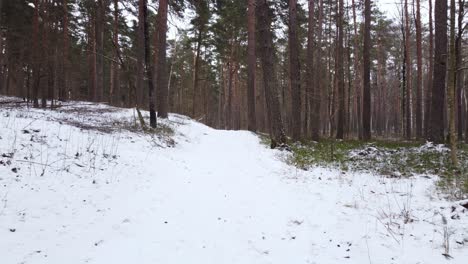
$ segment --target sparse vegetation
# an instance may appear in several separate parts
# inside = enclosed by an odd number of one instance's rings
[[[468,145],[460,145],[458,156],[460,163],[458,168],[454,168],[451,162],[449,149],[443,145],[436,145],[414,141],[381,141],[365,142],[354,140],[346,141],[324,140],[319,142],[307,142],[299,144],[295,144],[291,146],[292,152],[288,162],[299,168],[306,169],[319,166],[337,168],[347,171],[365,171],[389,177],[409,177],[416,174],[423,175],[430,177],[434,175],[440,176],[438,187],[453,198],[460,199],[468,196]]]

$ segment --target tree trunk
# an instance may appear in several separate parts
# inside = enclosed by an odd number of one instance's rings
[[[433,70],[434,66],[433,45],[434,41],[433,30],[433,24],[432,17],[433,13],[432,6],[432,1],[433,0],[429,1],[429,56],[428,79],[428,83],[426,91],[425,110],[425,138],[429,138],[430,129],[431,109],[431,101],[432,101],[431,97],[433,88]]]
[[[160,95],[158,107],[158,116],[162,118],[168,118],[168,77],[166,56],[167,36],[167,24],[168,0],[160,0],[159,3],[158,15],[159,17],[159,27],[158,31],[159,35],[158,40],[158,62],[157,71],[158,69],[157,78],[157,85],[160,90]]]
[[[354,39],[354,70],[355,74],[354,81],[355,92],[356,114],[356,120],[358,132],[358,138],[361,139],[363,138],[362,127],[362,113],[361,109],[362,103],[361,96],[362,92],[361,77],[360,79],[361,73],[361,66],[359,62],[359,43],[357,26],[356,17],[356,7],[355,0],[352,0],[353,17]]]
[[[408,0],[405,0],[405,55],[406,61],[405,59],[406,71],[406,94],[405,101],[406,111],[405,109],[406,114],[405,118],[406,122],[405,131],[405,138],[410,139],[412,135],[412,106],[411,108],[412,102],[412,64],[411,55],[410,32],[410,23],[408,7]]]
[[[193,82],[193,96],[192,113],[192,117],[194,117],[195,118],[197,106],[196,101],[198,90],[199,77],[200,57],[201,49],[203,34],[203,30],[201,27],[198,31],[197,42],[196,51],[194,60],[193,79],[192,84]]]
[[[320,64],[322,57],[322,47],[323,25],[323,0],[320,0],[318,10],[317,37],[317,46],[313,52],[316,52],[312,62],[314,66],[313,79],[312,85],[314,86],[312,91],[311,110],[312,111],[310,123],[311,127],[312,140],[318,141],[320,139],[320,135],[321,119],[320,114],[322,99],[322,91],[323,87],[322,76],[322,66]],[[313,39],[310,39],[311,44],[313,43]]]
[[[121,106],[120,94],[119,71],[119,66],[117,62],[118,60],[119,38],[119,13],[118,4],[119,0],[113,0],[114,10],[113,33],[112,39],[113,45],[113,59],[110,66],[110,77],[109,96],[109,100],[110,104],[117,103],[118,106]]]
[[[259,41],[259,56],[262,64],[263,80],[267,110],[270,127],[271,147],[275,148],[286,143],[286,137],[281,114],[278,89],[278,84],[274,59],[273,34],[271,29],[272,17],[272,13],[269,7],[267,0],[257,0],[257,17]]]
[[[309,7],[308,18],[308,33],[307,56],[307,76],[306,81],[308,98],[310,110],[310,122],[311,136],[312,140],[318,141],[320,133],[320,93],[318,92],[318,88],[316,84],[316,80],[315,71],[317,71],[316,64],[316,60],[320,60],[314,56],[315,48],[314,42],[315,32],[315,0],[308,0]],[[321,40],[317,38],[317,43]]]
[[[456,69],[456,95],[457,101],[456,99],[457,107],[457,132],[458,140],[463,140],[463,114],[462,93],[464,82],[464,72],[460,69],[462,66],[462,41],[464,28],[463,30],[464,7],[465,1],[459,0],[458,3],[459,7],[458,18],[458,30],[456,38],[455,48],[456,66],[455,71]]]
[[[256,117],[255,93],[256,65],[256,45],[255,32],[256,28],[255,21],[255,0],[249,0],[248,3],[248,66],[247,64],[248,71],[247,96],[248,118],[248,130],[254,132],[257,130]]]
[[[445,85],[447,65],[447,20],[447,0],[435,0],[435,45],[434,64],[431,107],[431,119],[429,140],[439,143],[444,142],[444,115],[445,89]]]
[[[59,88],[59,100],[64,101],[68,100],[67,94],[69,91],[69,72],[70,68],[69,49],[70,42],[69,39],[68,5],[68,0],[63,0],[63,10],[64,14],[63,21],[63,45],[62,68],[63,66],[62,72],[63,76],[60,77],[62,83]]]
[[[33,47],[32,53],[33,75],[33,99],[34,101],[33,106],[37,108],[39,106],[38,95],[39,97],[40,75],[40,63],[39,58],[40,60],[39,51],[39,15],[40,9],[39,0],[34,0],[35,9],[34,7],[33,23],[32,28],[33,26],[33,33],[32,37]]]
[[[292,122],[291,133],[293,141],[298,141],[301,137],[301,92],[299,50],[297,31],[297,0],[289,0],[289,58],[289,63],[291,91]]]
[[[136,39],[137,45],[137,67],[136,86],[135,97],[136,101],[135,103],[137,107],[143,105],[143,94],[145,83],[144,77],[145,73],[145,68],[144,64],[145,58],[145,51],[144,47],[145,43],[144,22],[144,11],[146,0],[139,0],[138,5],[138,24],[137,41]]]
[[[363,79],[363,93],[363,121],[362,119],[363,127],[363,140],[371,140],[371,103],[370,80],[370,72],[371,62],[370,58],[371,40],[370,36],[371,26],[371,9],[370,0],[365,0],[365,7],[364,11],[365,15],[364,43],[363,48],[363,64],[364,68]]]
[[[103,59],[104,47],[104,28],[103,30],[104,25],[105,9],[104,5],[103,0],[99,0],[97,1],[95,33],[96,51],[96,79],[97,77],[96,83],[97,87],[96,88],[96,101],[103,101],[104,77],[104,63]]]
[[[423,76],[422,53],[422,41],[420,5],[420,0],[416,0],[416,22],[415,20],[416,28],[416,35],[417,57],[417,71],[416,104],[416,137],[421,139],[422,135],[422,121],[423,116],[422,107],[422,94]]]
[[[343,50],[343,12],[344,8],[343,0],[338,1],[339,6],[338,8],[337,27],[338,33],[337,31],[338,37],[337,47],[336,76],[338,92],[338,115],[337,132],[336,139],[344,139],[345,111],[345,99],[344,78],[343,59],[344,55]]]
[[[451,159],[454,166],[456,167],[458,166],[457,151],[457,143],[455,119],[456,119],[455,97],[456,81],[456,49],[455,44],[456,40],[455,29],[455,17],[456,11],[455,0],[451,0],[450,17],[450,37],[449,70],[449,75],[447,80],[448,84],[447,90],[448,92],[448,98],[447,102],[448,104],[449,126],[449,134],[451,154]]]

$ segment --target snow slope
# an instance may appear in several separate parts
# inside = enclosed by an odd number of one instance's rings
[[[0,112],[0,168],[0,263],[46,263],[51,264],[76,263],[367,263],[468,263],[468,211],[458,204],[441,200],[434,195],[434,180],[422,176],[405,180],[384,178],[376,175],[349,173],[318,168],[307,171],[298,170],[284,163],[287,154],[267,149],[253,133],[215,130],[182,116],[172,115],[164,124],[174,129],[175,147],[163,138],[125,130],[107,131],[104,124],[116,126],[132,122],[133,111],[74,102],[54,111],[1,106]],[[444,258],[444,227],[449,235],[451,260]],[[65,111],[80,108],[94,111]],[[96,109],[105,110],[94,115]]]

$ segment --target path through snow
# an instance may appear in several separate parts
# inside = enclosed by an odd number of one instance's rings
[[[176,129],[176,147],[156,148],[152,137],[124,131],[111,134],[79,129],[49,117],[63,118],[64,112],[15,109],[0,109],[0,153],[15,153],[13,158],[1,157],[0,171],[0,263],[58,263],[244,263],[444,263],[443,232],[442,214],[447,218],[450,235],[452,263],[468,263],[468,213],[457,205],[452,213],[451,203],[439,200],[432,194],[434,181],[423,177],[416,177],[407,180],[383,178],[375,175],[348,173],[317,168],[307,172],[295,169],[283,161],[287,154],[267,149],[253,133],[215,130],[181,116],[172,115],[167,123]],[[106,116],[111,119],[131,118],[131,110],[121,110]]]

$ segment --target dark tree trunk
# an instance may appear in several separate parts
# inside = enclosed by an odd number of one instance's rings
[[[137,55],[136,53],[137,58],[136,87],[135,95],[136,103],[135,101],[137,107],[140,107],[144,102],[143,96],[145,84],[144,76],[145,74],[145,51],[144,47],[145,43],[144,15],[144,11],[146,3],[146,0],[139,0],[138,13],[138,24],[137,41],[136,39],[137,45]]]
[[[289,0],[289,63],[291,91],[292,123],[291,131],[292,138],[295,142],[301,138],[301,90],[300,73],[299,50],[298,40],[297,33],[297,0]]]
[[[119,64],[117,63],[118,59],[119,39],[119,13],[118,4],[119,0],[113,0],[114,10],[113,33],[112,39],[113,45],[113,60],[111,61],[110,72],[109,100],[111,104],[115,103],[119,106],[121,106],[120,91]]]
[[[63,101],[67,100],[67,94],[69,91],[69,72],[70,68],[69,49],[70,42],[69,39],[68,5],[68,0],[63,0],[63,10],[64,14],[63,19],[63,45],[62,68],[63,66],[62,72],[63,76],[60,77],[61,83],[59,89],[59,100]]]
[[[448,97],[447,104],[448,104],[449,130],[449,138],[451,153],[451,158],[453,166],[456,167],[458,166],[457,150],[456,124],[456,114],[455,99],[456,81],[456,43],[455,24],[456,9],[455,0],[451,0],[450,5],[450,37],[449,60],[449,69],[448,73],[449,75],[447,79],[448,85],[447,89]]]
[[[145,76],[147,80],[148,88],[149,103],[150,121],[150,127],[156,128],[157,122],[156,114],[155,110],[154,89],[150,61],[151,54],[150,49],[149,29],[148,22],[147,0],[139,0],[142,1],[140,11],[143,13],[138,16],[143,20],[139,22],[143,25],[144,45],[144,68]]]
[[[430,129],[431,109],[431,103],[432,99],[431,99],[433,83],[433,68],[434,64],[433,51],[434,36],[433,35],[433,24],[432,17],[433,13],[432,6],[432,1],[428,1],[429,3],[429,56],[428,79],[428,83],[426,92],[425,109],[425,138],[429,138]]]
[[[311,134],[312,140],[318,141],[319,137],[320,107],[318,107],[318,112],[316,105],[320,103],[319,93],[317,93],[317,89],[315,81],[315,72],[313,72],[317,70],[315,60],[319,59],[314,57],[315,47],[314,43],[315,31],[315,0],[309,0],[308,3],[309,7],[308,18],[308,32],[307,55],[307,74],[306,83],[307,87],[306,89],[308,96],[308,103],[310,108],[310,124]],[[318,38],[317,41],[321,41]],[[307,108],[306,111],[309,111]]]
[[[269,6],[267,0],[257,0],[257,18],[259,42],[259,56],[262,64],[263,80],[267,110],[270,127],[271,147],[274,148],[286,143],[286,137],[281,114],[278,89],[278,84],[274,59],[273,34],[271,29],[272,17],[272,11]]]
[[[361,105],[362,107],[361,93],[362,95],[361,74],[361,65],[359,62],[360,58],[359,53],[359,43],[357,26],[356,17],[356,7],[355,0],[352,0],[353,10],[353,20],[354,36],[355,34],[354,41],[354,67],[355,75],[354,82],[356,101],[355,99],[356,105],[356,120],[358,132],[358,138],[361,139],[363,138],[362,116]]]
[[[158,69],[157,78],[157,85],[160,90],[160,96],[158,106],[158,116],[162,118],[168,118],[168,77],[166,57],[167,35],[167,22],[168,0],[160,0],[159,3],[158,15],[159,25],[158,34],[159,32],[158,43],[158,62],[157,71]]]
[[[412,69],[411,56],[410,33],[410,24],[408,6],[408,0],[405,0],[405,55],[406,61],[405,59],[406,71],[406,90],[405,105],[406,107],[405,112],[406,114],[405,118],[406,122],[405,131],[405,138],[410,139],[412,135],[412,119],[411,121],[412,113],[411,101],[412,93]]]
[[[344,55],[343,50],[343,11],[344,9],[343,4],[343,0],[338,0],[339,8],[338,6],[337,29],[338,38],[337,47],[336,55],[337,53],[336,70],[336,76],[338,92],[338,115],[337,132],[336,139],[344,139],[345,111],[345,99],[344,78],[343,59]]]
[[[33,74],[33,102],[34,100],[33,106],[37,108],[39,106],[38,95],[39,97],[40,75],[40,63],[39,58],[40,60],[39,51],[39,15],[40,9],[39,0],[35,0],[34,5],[35,5],[33,19],[33,34],[32,38],[33,46],[32,54]]]
[[[435,45],[434,64],[431,107],[431,118],[429,140],[439,143],[444,142],[444,115],[445,109],[444,105],[445,99],[445,85],[447,66],[447,0],[435,0]]]
[[[363,127],[363,140],[371,140],[371,103],[370,80],[370,72],[371,62],[370,58],[371,40],[370,36],[371,26],[371,0],[365,0],[365,7],[364,11],[365,21],[364,37],[363,54],[363,64],[364,68],[363,79],[363,112],[363,121],[362,119]]]
[[[196,101],[198,93],[199,76],[200,60],[200,56],[202,43],[203,33],[203,28],[199,28],[198,32],[196,52],[194,60],[193,79],[192,81],[193,85],[193,96],[192,113],[192,117],[196,118],[196,114],[197,106]],[[230,119],[225,121],[230,122]]]
[[[463,113],[462,93],[464,82],[464,72],[460,69],[462,66],[462,45],[463,31],[464,5],[465,1],[459,0],[458,3],[459,7],[458,18],[458,30],[456,38],[455,48],[456,64],[456,95],[457,101],[456,99],[457,107],[457,131],[458,141],[463,139]]]
[[[254,132],[257,130],[256,117],[255,92],[256,66],[256,45],[255,32],[256,28],[255,23],[255,0],[249,0],[248,3],[248,71],[247,96],[248,118],[248,130]]]
[[[103,27],[104,25],[105,9],[104,5],[103,0],[97,0],[95,33],[96,51],[96,79],[97,77],[96,83],[97,87],[96,88],[96,96],[95,101],[103,101],[104,79],[104,63],[103,59],[104,47],[104,31]]]
[[[416,137],[421,139],[422,135],[422,121],[423,116],[422,107],[422,94],[423,76],[422,53],[422,41],[420,5],[420,0],[416,0],[416,22],[415,20],[416,28],[416,35],[417,57],[417,69],[416,104]]]

